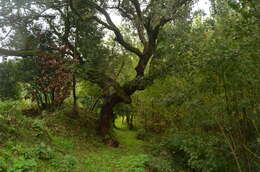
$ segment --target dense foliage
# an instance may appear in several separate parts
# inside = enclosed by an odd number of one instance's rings
[[[56,56],[44,54],[39,57],[35,57],[21,60],[19,66],[20,70],[27,71],[21,77],[21,81],[22,81],[27,92],[25,98],[30,98],[32,102],[36,102],[39,108],[43,109],[52,108],[62,104],[66,98],[70,96],[70,92],[72,85],[72,75],[69,69],[69,65],[71,65],[72,61],[65,58],[61,56]]]
[[[123,171],[146,171],[159,172],[190,171],[257,172],[260,168],[260,106],[259,102],[260,98],[260,2],[256,0],[210,0],[211,8],[209,13],[199,10],[194,10],[192,0],[115,0],[111,1],[95,0],[61,0],[54,3],[50,0],[40,1],[0,0],[0,56],[4,57],[0,64],[0,171],[42,171],[44,166],[50,171]],[[120,25],[114,19],[115,15],[120,16]]]
[[[6,100],[7,99],[17,99],[19,96],[19,89],[16,66],[17,66],[15,62],[13,61],[5,61],[1,63],[0,64],[0,81],[1,85],[0,90],[0,99]]]

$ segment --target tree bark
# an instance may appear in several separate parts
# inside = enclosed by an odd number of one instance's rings
[[[109,138],[110,140],[112,130],[113,128],[113,123],[115,116],[115,115],[113,112],[113,110],[114,106],[122,101],[119,97],[112,95],[104,98],[104,102],[101,108],[100,117],[98,123],[97,130],[97,134],[103,138],[104,139],[105,139]]]

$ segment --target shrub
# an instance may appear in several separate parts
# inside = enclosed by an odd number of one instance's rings
[[[22,82],[26,83],[25,87],[27,94],[25,98],[31,99],[31,101],[36,102],[39,108],[44,109],[48,109],[52,110],[56,107],[61,105],[68,96],[69,98],[71,87],[71,72],[68,67],[71,63],[71,60],[67,59],[62,56],[51,56],[47,54],[43,53],[40,56],[31,58],[30,57],[21,60],[19,66],[19,70],[23,70],[28,72],[22,74],[21,77]]]
[[[7,168],[7,172],[24,172],[31,171],[33,167],[36,167],[37,166],[37,162],[34,160],[30,159],[26,159],[22,156],[19,157],[13,160],[13,164],[12,167]]]
[[[62,160],[58,160],[56,159],[52,161],[52,165],[56,168],[57,168],[59,172],[71,172],[74,168],[75,170],[76,162],[77,164],[77,159],[73,156],[69,155],[65,155],[63,159]]]
[[[18,101],[7,100],[5,101],[0,101],[0,115],[3,115],[8,114],[14,111],[18,111],[17,110]]]
[[[38,145],[33,148],[23,150],[23,156],[27,159],[31,159],[35,158],[33,159],[46,160],[50,160],[54,158],[55,152],[51,147],[43,143],[42,143]]]
[[[6,171],[8,164],[7,166],[6,160],[2,157],[0,157],[0,171]]]
[[[54,152],[50,147],[43,143],[39,144],[41,145],[36,146],[33,150],[34,153],[36,157],[42,160],[49,160],[53,158],[54,156]]]
[[[147,163],[149,162],[151,157],[149,155],[145,154],[138,154],[136,155],[132,155],[126,156],[119,160],[116,165],[117,165],[118,168],[125,172],[145,172],[145,168]]]
[[[171,161],[168,160],[160,157],[151,157],[151,158],[146,164],[146,168],[148,172],[173,172],[175,171],[171,165]]]
[[[173,135],[165,140],[161,145],[162,147],[167,153],[170,157],[170,161],[172,162],[172,166],[178,170],[193,171],[211,172],[209,171],[229,171],[233,168],[227,163],[229,162],[228,158],[228,154],[223,154],[220,150],[226,148],[220,145],[222,145],[218,138],[214,136],[209,136],[199,135],[188,133],[190,134],[183,133],[179,133]],[[225,152],[229,152],[227,149]]]
[[[42,135],[44,131],[44,121],[42,120],[35,119],[37,120],[33,120],[32,123],[32,129],[36,132],[36,136]]]

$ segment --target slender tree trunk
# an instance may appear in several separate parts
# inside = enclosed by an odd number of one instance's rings
[[[94,102],[90,109],[91,112],[93,112],[99,101],[102,97],[100,96],[95,99],[97,100],[94,100]]]
[[[134,128],[133,121],[133,114],[128,114],[126,117],[128,129],[131,130],[135,129]]]
[[[76,78],[74,74],[73,75],[73,111],[77,111],[77,101],[76,88]]]
[[[51,97],[51,101],[50,99],[51,104],[53,104],[55,100],[55,90],[53,89],[50,91],[52,92]]]
[[[130,118],[131,116],[130,121],[130,125],[131,123],[130,128],[131,130],[134,129],[134,115],[132,113],[131,115]]]

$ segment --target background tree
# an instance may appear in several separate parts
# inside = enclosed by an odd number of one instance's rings
[[[89,51],[91,42],[87,43],[88,39],[92,40],[91,45],[97,44],[101,36],[96,30],[95,25],[89,25],[89,22],[81,23],[75,19],[75,17],[69,7],[69,1],[66,0],[53,3],[52,1],[33,1],[36,8],[32,7],[30,2],[21,3],[18,1],[13,1],[13,3],[9,1],[1,1],[1,8],[5,7],[9,9],[9,5],[13,5],[13,9],[17,9],[17,12],[8,11],[2,11],[2,16],[6,16],[2,21],[2,30],[11,30],[5,36],[7,41],[2,40],[2,45],[6,47],[13,47],[14,50],[0,49],[0,55],[19,56],[26,57],[23,64],[23,69],[32,69],[31,73],[27,70],[27,74],[34,74],[34,80],[44,80],[50,76],[57,76],[51,78],[44,84],[46,89],[48,86],[54,87],[55,80],[63,78],[59,86],[63,87],[68,80],[72,80],[72,87],[67,90],[73,90],[74,106],[74,111],[77,103],[76,90],[76,76],[81,77],[84,75],[78,75],[79,67],[87,58],[86,56],[83,60],[81,51]],[[64,80],[64,74],[73,76]],[[85,46],[79,50],[78,45],[81,44],[85,44]],[[66,93],[67,96],[63,96],[62,100],[69,95]],[[43,98],[47,96],[39,96]],[[36,66],[29,66],[33,64]],[[43,89],[41,85],[40,90]],[[26,67],[25,65],[30,65]]]
[[[0,81],[1,85],[0,90],[0,99],[4,100],[7,99],[16,99],[19,97],[20,93],[20,88],[19,88],[17,75],[18,75],[17,69],[17,65],[15,61],[9,60],[7,62],[7,60],[0,63]]]
[[[166,35],[168,39],[164,39],[164,48],[168,50],[167,52],[183,52],[177,55],[173,53],[165,54],[167,56],[172,56],[175,61],[169,74],[155,82],[155,84],[148,89],[138,94],[138,98],[142,100],[142,103],[137,102],[135,103],[139,117],[142,117],[138,121],[147,121],[143,127],[150,128],[146,131],[161,131],[157,128],[163,127],[163,133],[166,133],[167,137],[162,143],[164,145],[162,151],[167,151],[173,166],[180,170],[184,170],[243,171],[256,171],[259,167],[259,149],[257,148],[259,135],[259,101],[259,87],[257,83],[259,82],[259,71],[257,66],[259,65],[259,53],[258,18],[253,15],[244,15],[239,12],[226,1],[215,1],[216,9],[214,17],[205,18],[202,13],[197,13],[194,17],[192,25],[179,25],[179,29],[169,27]],[[158,120],[153,120],[153,113],[159,114],[163,112],[160,120],[167,122],[168,125],[157,126]],[[145,108],[146,113],[142,114]]]

